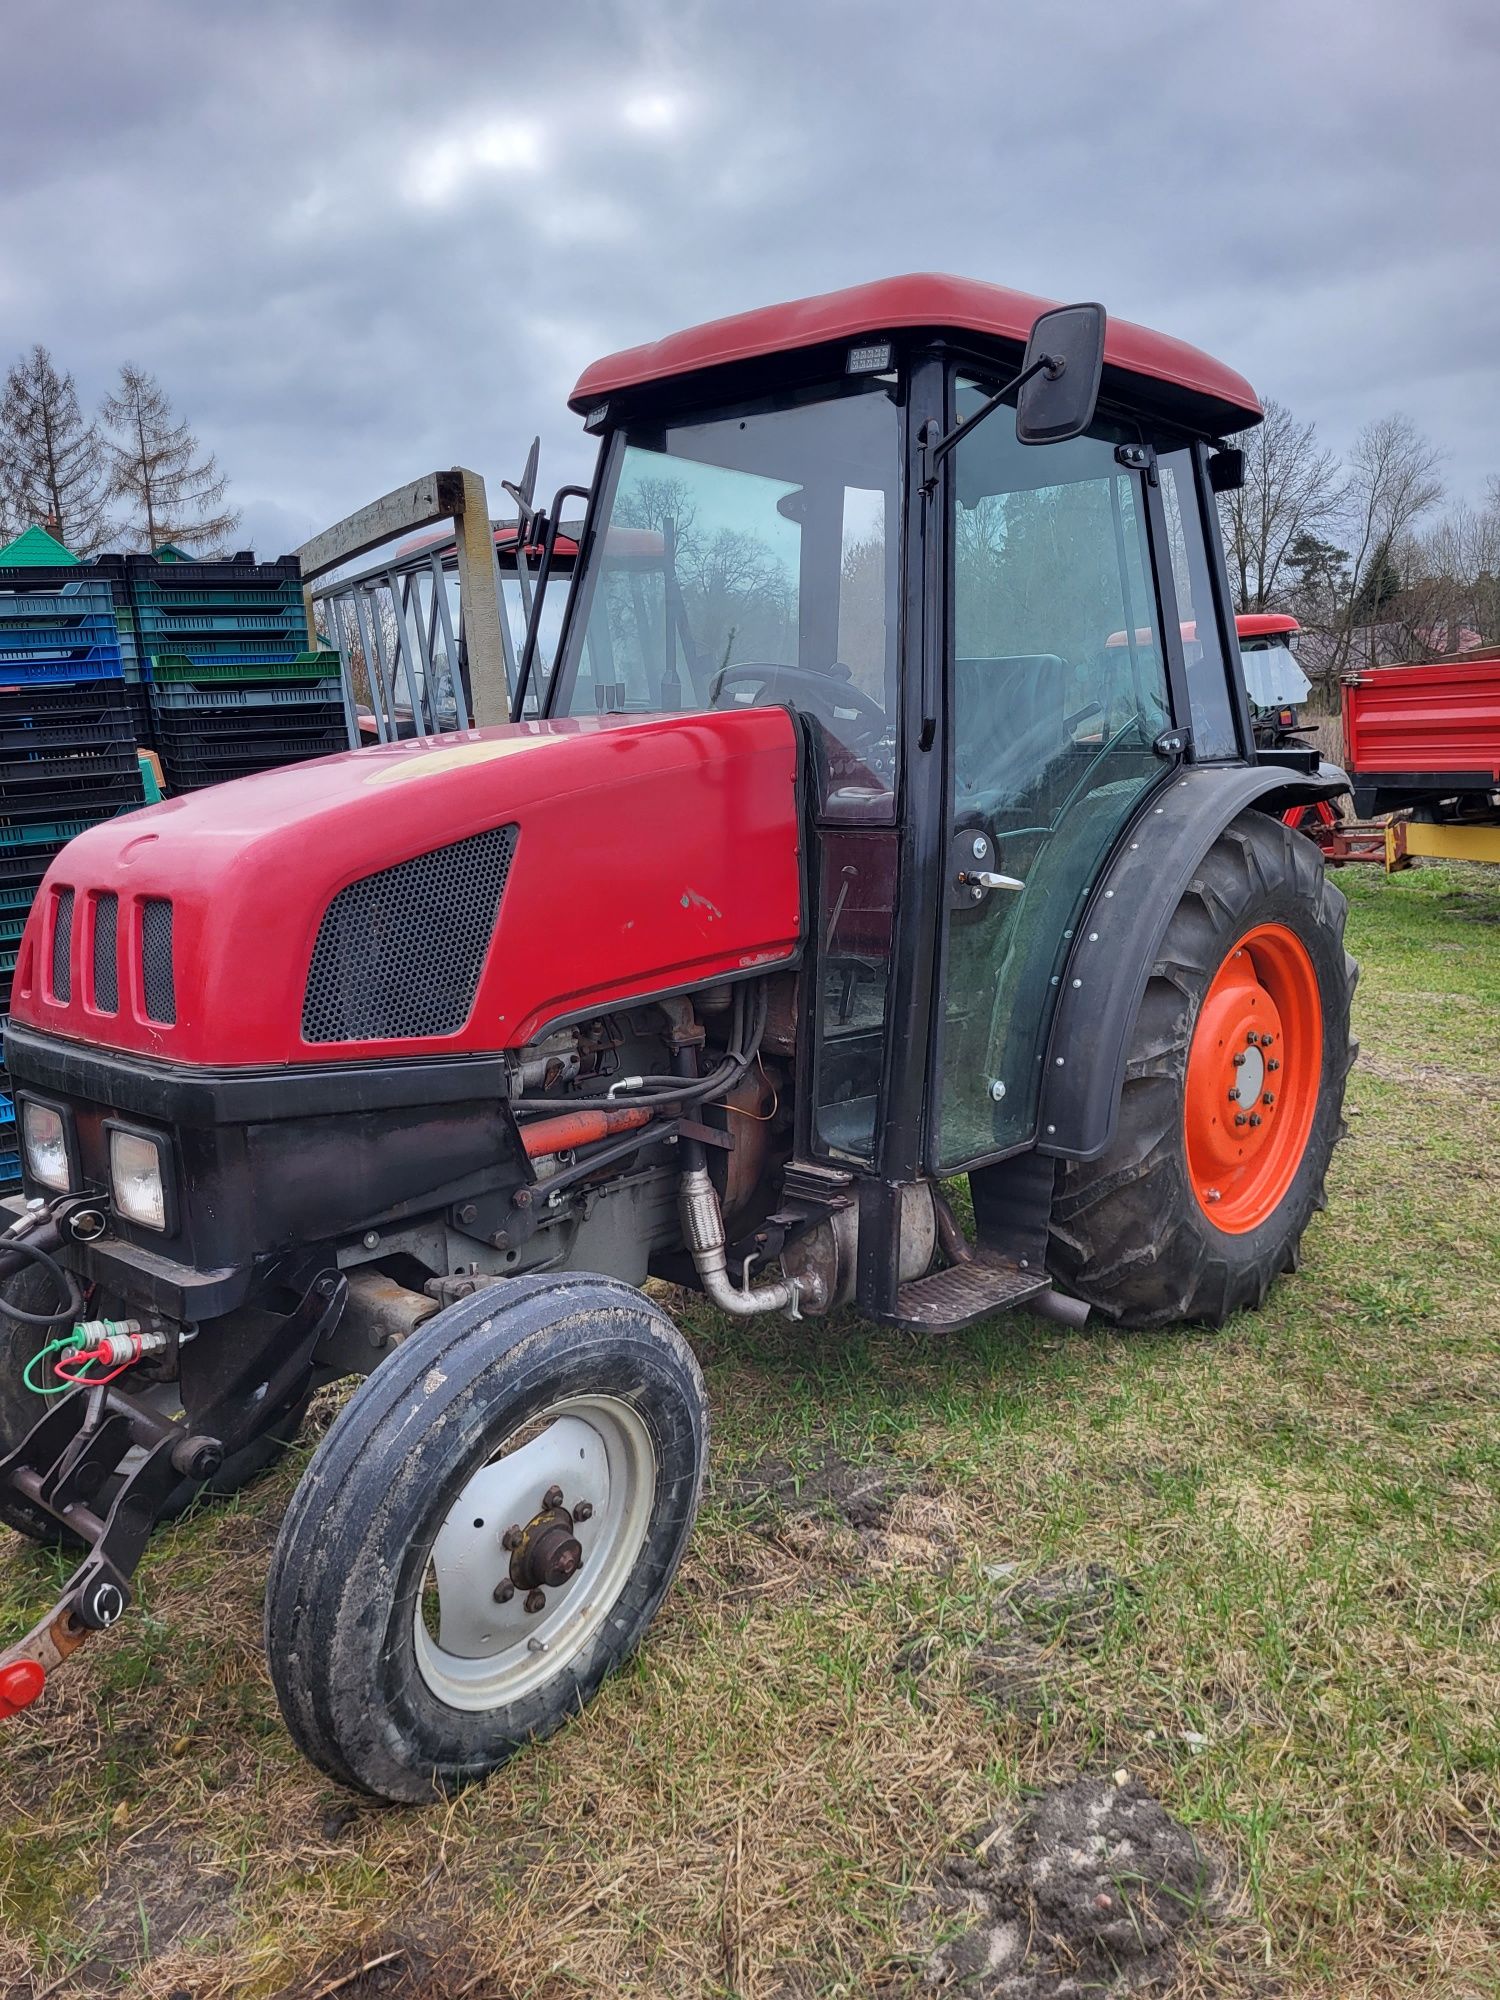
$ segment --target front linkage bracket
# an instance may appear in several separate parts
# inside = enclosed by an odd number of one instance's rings
[[[54,1605],[26,1636],[0,1654],[0,1718],[27,1704],[41,1692],[45,1677],[93,1633],[114,1624],[132,1600],[131,1579],[157,1520],[184,1482],[201,1485],[275,1420],[307,1382],[315,1347],[336,1325],[348,1297],[344,1279],[327,1272],[315,1278],[291,1313],[280,1318],[270,1341],[250,1343],[241,1365],[225,1378],[192,1427],[107,1383],[83,1387],[55,1401],[16,1449],[0,1460],[0,1487],[85,1542],[87,1551]],[[99,1493],[133,1449],[142,1456],[121,1478],[106,1515],[95,1508]]]

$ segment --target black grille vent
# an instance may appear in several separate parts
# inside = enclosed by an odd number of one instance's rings
[[[93,999],[95,1007],[110,1014],[118,1011],[117,933],[118,919],[118,898],[112,891],[97,896],[94,913],[93,958]]]
[[[510,826],[464,839],[348,885],[330,903],[320,927],[306,986],[302,1025],[304,1039],[312,1043],[400,1039],[447,1034],[460,1029],[471,1010],[515,848],[517,828]]]
[[[71,936],[75,896],[73,888],[63,888],[57,893],[54,911],[51,963],[51,995],[57,1002],[68,1003],[71,999]]]
[[[176,1022],[175,984],[173,962],[173,906],[168,900],[152,899],[142,905],[141,936],[144,997],[147,1016],[156,1022],[170,1026]]]

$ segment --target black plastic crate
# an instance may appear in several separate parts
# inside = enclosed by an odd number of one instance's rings
[[[299,741],[325,742],[330,750],[347,748],[347,729],[341,709],[337,709],[324,717],[308,711],[294,717],[270,719],[263,716],[247,716],[241,725],[203,727],[196,723],[187,727],[158,718],[157,741],[162,750],[177,753],[228,749],[251,743],[269,745]]]
[[[329,753],[323,750],[291,755],[282,747],[268,754],[215,761],[189,757],[174,758],[163,753],[163,771],[169,793],[185,792],[247,776],[289,767]]]
[[[21,855],[0,856],[0,891],[26,887],[35,895],[58,848],[44,848]]]
[[[97,787],[115,779],[138,778],[139,768],[135,743],[129,741],[60,747],[49,752],[9,753],[0,758],[0,800],[12,799],[25,804],[42,788],[66,797],[75,786]]]
[[[111,679],[76,683],[0,688],[0,730],[55,723],[70,726],[95,727],[107,732],[130,719],[134,708],[125,682]]]
[[[257,561],[252,551],[240,551],[231,557],[220,559],[161,560],[152,555],[129,555],[123,559],[131,584],[159,587],[163,592],[188,594],[222,584],[237,588],[249,584],[276,585],[288,582],[301,583],[300,565],[296,556],[284,556],[273,560]]]
[[[63,824],[83,818],[107,818],[144,804],[144,791],[138,763],[129,776],[106,777],[88,784],[74,782],[56,789],[42,788],[26,794],[24,804],[13,798],[0,799],[0,840],[4,839],[4,829],[55,821]]]
[[[17,726],[0,714],[0,777],[12,761],[84,754],[113,754],[134,749],[137,738],[129,716],[123,713],[103,720],[82,723],[48,722]]]

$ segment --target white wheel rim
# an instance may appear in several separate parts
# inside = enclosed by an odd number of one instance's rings
[[[438,1699],[457,1710],[482,1711],[509,1706],[569,1667],[605,1624],[632,1574],[647,1536],[657,1480],[657,1454],[649,1432],[635,1410],[610,1396],[588,1396],[561,1400],[528,1424],[466,1483],[435,1537],[424,1579],[436,1587],[436,1630],[429,1629],[432,1589],[419,1590],[414,1623],[416,1662],[423,1681]],[[528,1523],[542,1509],[544,1493],[559,1486],[567,1511],[586,1501],[592,1512],[572,1529],[584,1555],[579,1569],[566,1583],[543,1590],[544,1608],[528,1613],[524,1587],[500,1603],[495,1588],[509,1580],[511,1558],[500,1542],[508,1527]]]

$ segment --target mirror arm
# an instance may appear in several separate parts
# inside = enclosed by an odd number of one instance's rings
[[[533,516],[533,529],[545,518],[545,532],[541,562],[538,570],[510,715],[511,722],[521,721],[539,637],[541,611],[561,523],[562,505],[567,498],[578,498],[587,503],[590,498],[590,490],[574,485],[558,488],[548,517]],[[517,538],[517,567],[525,562],[525,545]]]
[[[1007,381],[967,418],[934,442],[923,441],[923,451],[927,469],[922,484],[922,492],[929,497],[935,489],[941,462],[1010,395],[1039,373],[1045,372],[1050,379],[1056,379],[1066,366],[1065,361],[1049,355],[1042,355]]]

